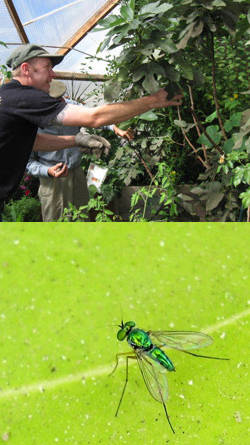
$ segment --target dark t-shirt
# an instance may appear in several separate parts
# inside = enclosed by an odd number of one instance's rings
[[[14,191],[21,180],[35,141],[38,127],[42,128],[48,126],[51,122],[65,106],[65,102],[51,97],[46,93],[33,87],[25,86],[21,85],[17,80],[13,80],[0,88],[0,201],[7,199]]]

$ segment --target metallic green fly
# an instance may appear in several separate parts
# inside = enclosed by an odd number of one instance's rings
[[[165,402],[168,396],[168,389],[166,371],[175,371],[174,365],[170,359],[161,348],[169,348],[176,349],[196,357],[201,357],[210,359],[225,360],[230,359],[195,354],[188,350],[196,349],[210,345],[214,340],[206,334],[200,332],[184,331],[146,331],[136,328],[135,321],[129,321],[125,323],[122,321],[116,338],[120,341],[127,340],[128,344],[132,347],[133,351],[124,353],[120,353],[116,355],[116,364],[111,374],[113,374],[117,368],[120,356],[126,357],[126,378],[118,406],[115,415],[117,417],[126,388],[128,381],[128,359],[136,359],[146,386],[149,392],[154,399],[162,404],[164,409],[167,420],[173,433],[175,432],[169,418]]]

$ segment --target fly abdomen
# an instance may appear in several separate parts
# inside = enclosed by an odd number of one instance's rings
[[[147,355],[153,359],[153,360],[158,362],[159,363],[169,371],[175,371],[175,368],[172,362],[169,358],[164,352],[163,350],[156,346],[154,346],[151,350],[147,352]]]

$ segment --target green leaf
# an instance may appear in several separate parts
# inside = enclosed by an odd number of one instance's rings
[[[222,148],[225,153],[230,153],[232,150],[234,145],[234,141],[233,138],[231,138],[226,141],[224,143]]]
[[[241,193],[239,196],[241,198],[243,207],[246,208],[248,208],[250,205],[250,187],[249,187],[246,192]]]
[[[154,121],[158,119],[157,115],[153,112],[151,111],[147,111],[149,112],[144,113],[139,116],[139,120],[140,119],[148,121]]]
[[[123,18],[116,15],[111,15],[106,18],[102,20],[99,22],[97,27],[93,28],[94,29],[90,32],[98,32],[101,30],[109,29],[116,26],[120,25],[124,23],[124,19]]]
[[[159,44],[160,48],[164,51],[170,54],[174,53],[174,52],[178,51],[178,50],[175,44],[171,39],[167,38],[167,39],[160,41]]]
[[[218,144],[220,141],[222,136],[219,130],[219,126],[217,125],[213,125],[215,126],[211,126],[207,127],[206,131],[211,138],[214,142],[216,144]],[[197,141],[202,144],[206,145],[209,149],[210,148],[213,146],[204,133],[198,138],[198,140]]]
[[[211,123],[216,117],[217,119],[217,111],[214,112],[207,117],[205,121],[207,123]]]
[[[129,6],[123,5],[120,9],[120,13],[123,18],[126,22],[133,20],[134,16],[134,10]]]
[[[181,68],[183,72],[183,77],[189,80],[193,80],[193,73],[192,66],[186,63],[181,65]]]
[[[133,75],[133,82],[137,82],[145,76],[147,71],[146,65],[142,64],[138,69],[137,68]]]
[[[178,127],[185,128],[187,124],[184,120],[174,120],[174,124],[178,126]]]
[[[236,167],[234,171],[234,174],[233,185],[236,187],[241,183],[244,175],[244,167]]]
[[[233,127],[237,127],[240,126],[242,114],[242,112],[238,112],[231,115],[233,116],[230,117],[230,121],[231,121]]]
[[[245,167],[244,178],[244,182],[249,185],[250,185],[250,164],[248,163]]]
[[[114,80],[110,80],[112,81],[105,82],[104,89],[104,95],[105,101],[112,102],[119,96],[121,90],[121,86],[120,82]]]
[[[168,3],[166,3],[160,4],[160,0],[156,2],[150,3],[146,5],[143,6],[140,10],[138,15],[140,16],[144,16],[148,17],[158,15],[156,14],[161,14],[167,11],[172,8],[173,8],[173,5]]]
[[[153,74],[154,73],[150,73],[146,74],[145,78],[142,84],[144,89],[149,93],[152,94],[159,90],[159,84],[156,80]]]
[[[213,6],[222,7],[226,6],[226,3],[224,1],[220,0],[214,0],[212,3]]]

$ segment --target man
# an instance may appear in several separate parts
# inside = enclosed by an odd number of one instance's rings
[[[74,148],[50,152],[32,152],[26,167],[27,173],[39,178],[40,184],[38,194],[41,203],[42,217],[44,222],[48,222],[57,221],[63,214],[64,208],[68,208],[70,202],[77,208],[88,203],[89,197],[86,177],[81,166],[82,152],[83,148],[75,147]],[[75,135],[80,131],[79,127],[71,127],[59,125],[53,125],[43,130],[38,131],[44,133],[58,135]],[[50,96],[56,98],[63,98],[66,91],[66,86],[62,81],[52,80],[49,92]],[[124,131],[115,126],[104,127],[112,130],[118,135],[131,140],[133,137],[131,131]],[[110,144],[103,138],[99,138],[108,149]],[[77,104],[77,102],[67,99],[66,103],[73,103]]]
[[[68,104],[57,99],[51,98],[48,93],[51,81],[55,76],[52,68],[63,60],[63,56],[52,55],[38,45],[26,44],[15,49],[6,63],[12,70],[13,80],[0,88],[0,208],[3,207],[3,202],[10,197],[18,185],[23,175],[31,151],[53,151],[73,147],[77,145],[88,147],[88,138],[80,133],[76,135],[66,135],[56,136],[44,134],[37,134],[38,127],[45,127],[54,122],[69,126],[90,127],[96,128],[110,124],[116,124],[155,108],[160,108],[173,105],[177,106],[181,104],[181,95],[177,95],[171,100],[167,101],[167,93],[163,88],[154,94],[126,102],[103,105],[95,108],[87,108]]]

